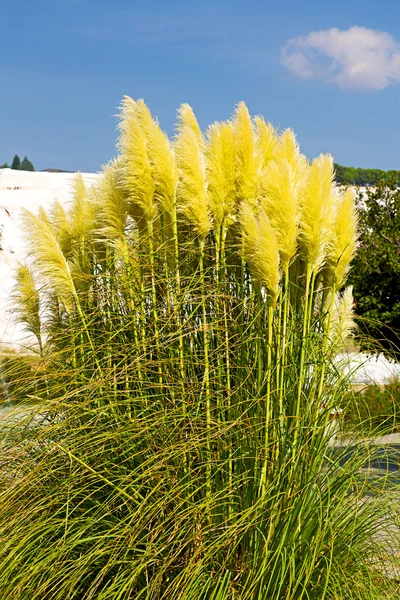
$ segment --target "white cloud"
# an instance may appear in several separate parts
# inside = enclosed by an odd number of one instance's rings
[[[358,26],[354,26],[345,31],[335,28],[313,32],[307,35],[290,39],[283,47],[281,51],[281,63],[291,71],[296,77],[304,79],[320,79],[327,83],[335,84],[344,89],[382,90],[391,84],[400,81],[400,45],[389,33]]]

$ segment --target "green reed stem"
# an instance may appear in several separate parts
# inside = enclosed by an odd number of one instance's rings
[[[290,308],[289,301],[289,266],[286,264],[284,271],[284,282],[283,305],[283,316],[282,329],[280,362],[280,378],[278,388],[279,400],[279,412],[280,430],[284,436],[284,404],[285,382],[286,355],[287,347],[287,334],[288,312]]]
[[[298,386],[296,408],[294,416],[294,425],[295,429],[294,434],[294,446],[296,447],[298,439],[300,424],[299,422],[300,418],[301,399],[305,378],[305,361],[307,345],[307,334],[309,327],[308,317],[309,315],[310,289],[311,270],[309,262],[307,263],[306,272],[306,280],[304,302],[303,323],[301,344],[300,359],[298,382]]]
[[[326,324],[324,324],[323,337],[322,356],[323,358],[317,396],[317,401],[321,400],[323,389],[325,374],[326,362],[330,331],[331,321],[334,305],[336,289],[335,283],[333,283],[331,289],[331,298],[327,316],[325,318]]]
[[[163,385],[163,378],[161,360],[159,336],[158,324],[157,303],[155,280],[154,255],[154,241],[153,222],[150,220],[147,221],[147,228],[149,244],[149,259],[151,283],[152,308],[152,312],[154,323],[155,338],[157,354],[157,361],[159,384]]]
[[[267,376],[267,390],[265,400],[264,436],[263,463],[260,480],[259,489],[261,496],[265,495],[266,489],[269,455],[269,446],[270,440],[269,435],[271,419],[271,393],[272,371],[272,352],[273,330],[273,326],[274,306],[270,299],[268,305],[268,330],[267,353],[267,362],[266,366]]]
[[[232,394],[231,385],[230,349],[229,330],[228,323],[227,297],[229,297],[229,291],[227,288],[226,275],[227,271],[226,266],[226,243],[227,229],[223,224],[222,228],[221,245],[222,284],[223,302],[224,328],[225,360],[225,366],[226,380],[225,384],[226,388],[227,404],[227,411],[228,423],[231,418],[231,392]],[[233,492],[233,468],[232,449],[231,444],[229,444],[228,455],[228,482],[230,498]],[[229,520],[233,514],[232,502],[229,501]]]
[[[201,290],[201,296],[203,331],[204,366],[204,378],[206,405],[206,419],[207,441],[206,483],[206,494],[208,499],[210,499],[212,487],[211,486],[211,404],[210,381],[209,345],[209,340],[207,314],[207,305],[204,268],[204,255],[205,239],[201,238],[200,243],[199,270]]]
[[[215,231],[215,262],[216,296],[215,306],[217,327],[215,332],[216,344],[218,350],[221,337],[220,333],[219,320],[221,312],[221,294],[223,294],[223,284],[221,287],[221,280],[223,276],[221,278],[221,272],[223,268],[222,261],[221,226],[217,223]],[[217,379],[222,388],[223,374],[223,367],[220,352],[217,351]],[[221,417],[221,411],[222,403],[221,398],[222,392],[219,388],[216,392],[217,414],[219,420]]]

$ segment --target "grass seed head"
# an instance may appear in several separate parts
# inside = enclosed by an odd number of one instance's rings
[[[333,181],[333,160],[330,154],[320,156],[313,161],[308,171],[308,176],[302,194],[299,242],[299,246],[302,254],[308,264],[311,271],[315,273],[324,265],[333,229],[336,203],[336,191]]]
[[[235,187],[236,177],[236,158],[235,139],[233,126],[231,122],[226,122],[222,123],[215,123],[210,126],[207,133],[206,157],[208,188],[208,196],[210,208],[215,220],[216,224],[220,226],[224,222],[231,223],[235,220],[236,204],[236,191]]]

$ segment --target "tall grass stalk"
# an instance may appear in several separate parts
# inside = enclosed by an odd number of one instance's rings
[[[58,207],[37,217],[25,214],[30,250],[29,280],[20,276],[15,296],[19,317],[39,340],[40,368],[18,378],[18,396],[37,403],[2,424],[3,459],[0,474],[0,597],[18,600],[137,600],[211,600],[385,598],[394,590],[380,572],[391,554],[389,542],[378,542],[388,519],[388,509],[381,497],[385,482],[369,479],[364,469],[376,452],[370,446],[357,444],[352,454],[331,444],[326,422],[346,391],[346,380],[335,372],[332,361],[352,327],[336,328],[335,303],[325,301],[343,286],[357,237],[351,196],[343,197],[334,184],[331,157],[321,157],[308,164],[290,130],[279,134],[258,116],[254,123],[243,103],[239,105],[231,121],[213,124],[204,136],[189,105],[180,107],[176,138],[170,142],[143,102],[123,99],[118,157],[105,168],[100,182],[87,190],[79,183],[75,208],[65,215]],[[347,242],[341,234],[347,213],[352,225],[347,228]]]

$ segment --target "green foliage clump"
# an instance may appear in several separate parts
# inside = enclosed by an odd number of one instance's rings
[[[395,179],[387,181],[380,180],[376,188],[371,188],[359,193],[358,200],[359,214],[360,246],[350,274],[350,282],[353,286],[357,314],[361,317],[360,328],[380,342],[383,347],[399,354],[400,342],[400,193]]]
[[[323,155],[308,165],[290,129],[280,135],[261,118],[253,120],[242,103],[231,121],[213,124],[203,135],[188,104],[179,109],[176,139],[171,143],[143,102],[125,98],[122,109],[118,157],[105,168],[100,182],[87,190],[81,177],[76,178],[73,203],[68,213],[57,203],[48,214],[25,212],[25,227],[31,250],[31,267],[21,267],[15,297],[19,318],[37,339],[42,370],[42,405],[22,422],[4,422],[2,485],[0,489],[0,591],[16,600],[114,599],[181,600],[325,599],[383,597],[391,585],[378,572],[391,557],[388,539],[383,547],[375,533],[390,518],[386,504],[379,499],[380,483],[371,482],[361,468],[375,451],[363,446],[345,460],[345,451],[330,448],[327,426],[332,408],[339,404],[346,387],[333,368],[333,359],[352,329],[351,292],[341,290],[357,243],[355,207],[351,192],[340,193],[333,181],[332,157]]]

